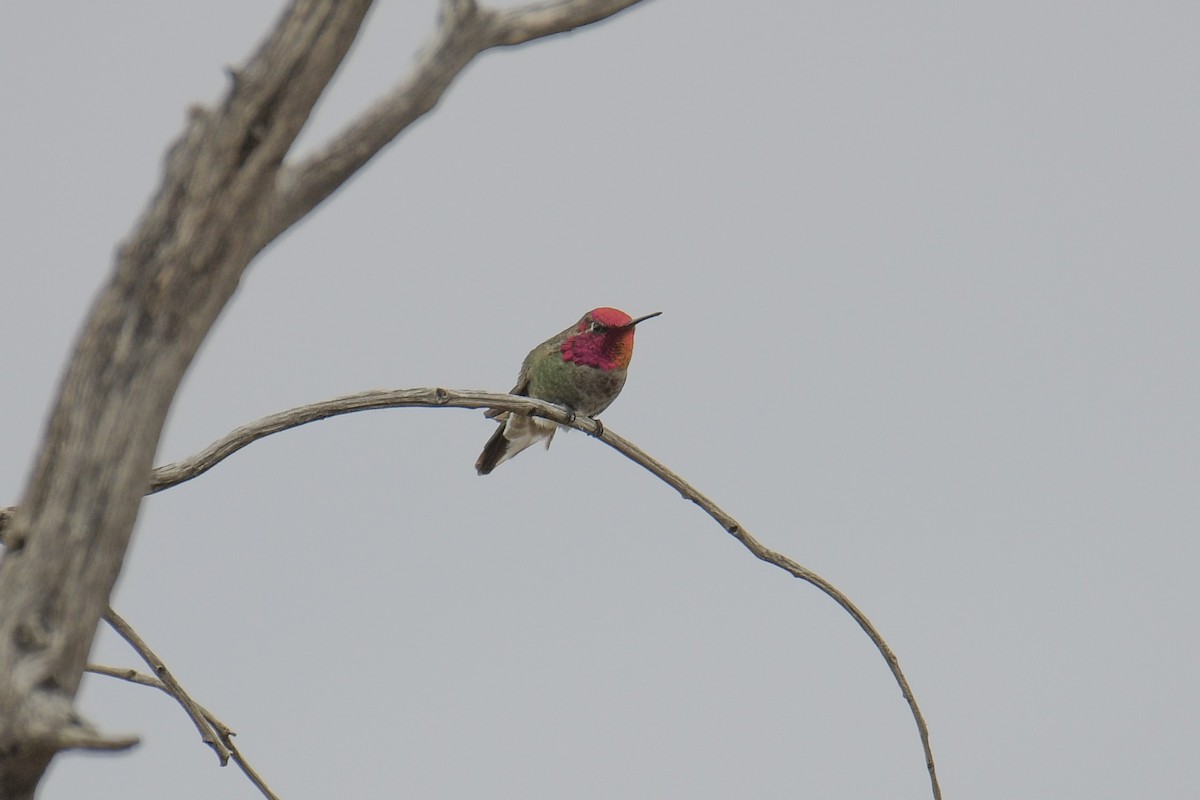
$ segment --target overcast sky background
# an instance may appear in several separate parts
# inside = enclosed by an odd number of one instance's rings
[[[179,460],[240,424],[289,407],[369,388],[436,386],[507,391],[527,350],[599,304],[663,316],[641,327],[628,385],[603,421],[691,480],[766,543],[824,575],[857,602],[893,646],[925,712],[947,798],[1192,797],[1200,732],[1197,560],[1200,523],[1200,157],[1200,7],[1188,2],[650,2],[599,27],[478,60],[430,115],[254,265],[194,364],[173,407],[157,462]],[[915,726],[884,662],[852,620],[821,593],[754,559],[691,504],[607,447],[573,432],[477,478],[472,466],[493,425],[476,411],[399,410],[358,414],[274,436],[145,504],[114,602],[198,700],[238,731],[241,750],[282,797],[761,798],[924,798],[930,795]],[[87,307],[159,180],[162,157],[192,103],[211,104],[278,12],[278,3],[5,4],[0,12],[2,274],[0,504],[18,500],[58,377]],[[236,767],[220,769],[180,708],[157,691],[89,676],[77,706],[105,731],[143,736],[131,754],[56,758],[41,798],[258,798]],[[297,149],[310,149],[403,75],[434,24],[435,3],[380,2]],[[102,630],[92,655],[105,664],[143,666],[115,635]]]

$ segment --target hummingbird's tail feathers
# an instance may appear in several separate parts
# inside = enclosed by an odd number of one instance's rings
[[[482,476],[490,474],[495,467],[505,459],[505,452],[508,446],[508,442],[504,435],[505,425],[501,424],[488,441],[484,448],[475,465],[478,474]]]
[[[510,414],[489,439],[476,463],[476,470],[479,475],[487,475],[500,464],[519,453],[541,439],[545,439],[547,448],[557,427],[555,423],[543,419],[520,414]]]

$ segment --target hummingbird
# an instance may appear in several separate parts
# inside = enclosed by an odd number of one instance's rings
[[[656,312],[635,319],[615,308],[601,307],[588,312],[577,322],[534,348],[525,358],[516,384],[510,393],[534,398],[565,406],[571,411],[594,417],[609,407],[623,388],[633,350],[635,326],[662,313]],[[489,408],[485,415],[496,419],[500,425],[485,446],[475,465],[478,475],[487,475],[498,465],[543,438],[548,449],[558,425],[548,419]]]

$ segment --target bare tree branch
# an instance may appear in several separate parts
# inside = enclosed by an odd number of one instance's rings
[[[540,416],[592,435],[655,475],[699,507],[759,559],[775,566],[812,585],[831,598],[851,616],[869,637],[886,662],[906,701],[917,727],[935,800],[941,797],[927,724],[896,656],[884,638],[867,617],[846,595],[823,577],[793,560],[764,546],[734,518],[659,461],[597,421],[571,412],[563,407],[528,397],[468,390],[453,390],[440,388],[367,391],[290,409],[241,426],[189,458],[154,469],[150,492],[160,491],[199,476],[247,445],[272,434],[330,417],[366,410],[400,407],[452,407],[472,409],[494,408]]]

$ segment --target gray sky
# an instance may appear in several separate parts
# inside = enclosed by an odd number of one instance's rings
[[[159,463],[185,457],[239,424],[289,407],[367,388],[431,386],[508,390],[526,350],[597,305],[665,314],[641,328],[629,383],[604,420],[707,492],[763,541],[833,580],[872,618],[896,651],[926,714],[948,798],[1190,797],[1199,737],[1196,544],[1200,517],[1200,275],[1200,106],[1195,102],[1200,14],[1193,3],[725,3],[658,0],[593,30],[480,59],[437,108],[331,202],[257,261],[185,381],[164,436]],[[884,663],[856,625],[825,596],[751,557],[692,505],[609,449],[574,432],[478,478],[471,467],[493,425],[476,412],[404,410],[355,415],[275,436],[145,504],[114,602],[200,701],[238,731],[241,749],[282,796],[924,798],[929,792],[915,727]],[[113,256],[158,182],[162,156],[192,102],[210,104],[277,12],[276,3],[6,4],[0,11],[0,90],[5,109],[0,252],[6,301],[0,324],[6,414],[0,415],[0,503],[17,500],[70,341]],[[144,744],[128,756],[58,758],[41,797],[257,798],[235,767],[220,770],[177,705],[152,690],[89,677],[78,706],[107,732],[138,732]],[[433,22],[434,3],[381,2],[299,147],[311,147],[403,75]],[[123,642],[103,631],[95,660],[138,666]]]

